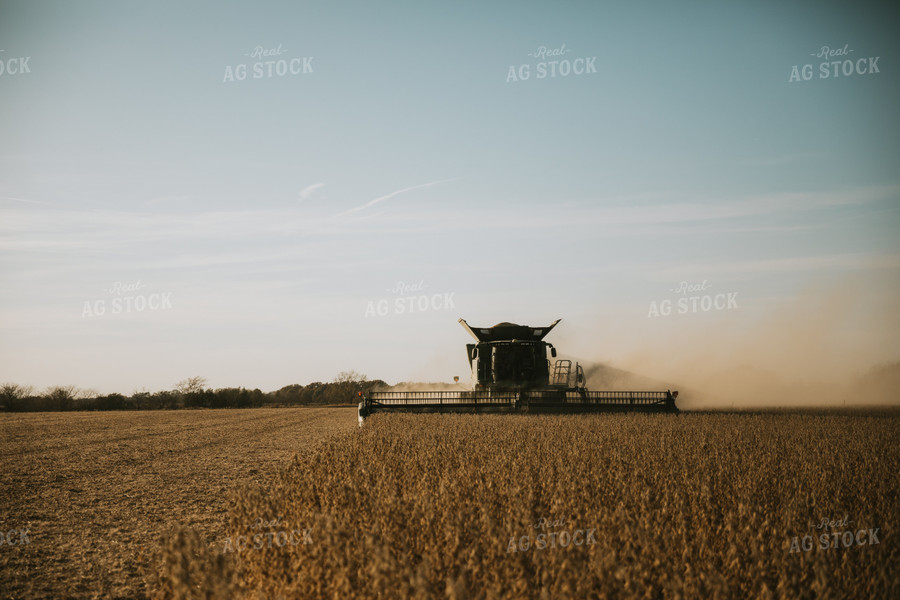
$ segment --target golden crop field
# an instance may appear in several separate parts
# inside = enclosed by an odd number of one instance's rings
[[[705,597],[900,598],[900,559],[895,532],[900,503],[900,415],[896,412],[717,413],[578,415],[374,415],[359,429],[351,408],[15,414],[2,415],[0,529],[27,528],[28,543],[0,546],[0,598],[609,598]]]
[[[900,512],[900,421],[895,413],[866,415],[725,414],[550,416],[518,415],[375,415],[358,431],[339,436],[298,457],[279,475],[238,491],[224,539],[208,540],[187,529],[168,540],[158,590],[162,597],[339,598],[659,598],[900,598],[900,550],[895,533]]]

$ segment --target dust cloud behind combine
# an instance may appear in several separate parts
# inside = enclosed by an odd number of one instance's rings
[[[788,302],[760,301],[746,307],[740,319],[727,319],[705,314],[677,317],[642,328],[639,342],[630,345],[631,350],[612,361],[582,361],[590,389],[679,389],[678,406],[688,409],[719,408],[796,407],[885,404],[900,405],[900,303],[894,282],[886,278],[875,284],[848,279],[828,286],[811,287]]]

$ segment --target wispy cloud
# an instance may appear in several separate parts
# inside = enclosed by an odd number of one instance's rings
[[[68,258],[104,254],[109,263],[115,255],[126,261],[141,260],[145,266],[178,268],[190,256],[191,266],[251,263],[256,265],[275,264],[321,253],[338,239],[361,241],[376,228],[380,235],[402,233],[424,240],[435,233],[516,234],[527,232],[578,242],[596,248],[610,243],[609,238],[626,236],[655,241],[676,236],[733,233],[769,233],[785,235],[833,225],[854,215],[867,219],[878,218],[869,206],[897,196],[900,187],[862,188],[837,192],[757,195],[720,199],[689,200],[671,195],[636,198],[616,198],[577,203],[550,203],[519,210],[511,203],[470,204],[464,207],[449,203],[425,203],[389,215],[371,208],[399,196],[453,180],[444,179],[402,188],[335,215],[311,217],[308,211],[296,206],[201,212],[87,210],[63,209],[46,202],[0,196],[0,261],[7,267],[43,269],[60,260],[59,269],[73,269]],[[810,263],[787,258],[778,263],[760,263],[753,269],[767,271],[839,268],[851,258],[826,259],[819,255]],[[316,183],[306,188],[312,195],[325,184]],[[691,265],[690,272],[704,271],[704,265]],[[733,263],[722,264],[722,271],[732,270]]]
[[[144,202],[144,206],[153,207],[163,205],[161,206],[170,205],[181,206],[190,205],[194,200],[194,196],[187,194],[182,195],[169,195],[150,199]]]
[[[601,198],[575,203],[554,202],[541,205],[528,205],[526,211],[507,203],[486,203],[472,207],[442,206],[438,209],[410,211],[394,214],[379,224],[382,232],[415,232],[487,229],[493,232],[526,230],[547,231],[563,228],[570,232],[590,230],[607,235],[675,235],[734,232],[791,232],[818,228],[835,219],[836,211],[851,208],[866,211],[877,203],[900,196],[900,186],[858,188],[840,191],[760,194],[728,197],[686,198],[679,194],[659,194],[645,197]],[[850,218],[842,212],[839,218]]]
[[[5,196],[0,198],[0,200],[4,201],[21,203],[34,205],[49,206],[53,206],[53,204],[49,202],[43,201],[12,197]]]
[[[298,196],[300,203],[311,197],[314,192],[326,186],[324,182],[320,182],[307,186],[300,191]]]
[[[363,205],[352,208],[335,215],[336,218],[341,217],[364,210],[384,201],[405,193],[418,189],[428,188],[436,185],[454,180],[456,178],[450,178],[416,185],[404,188],[376,198]]]
[[[863,270],[893,270],[900,269],[900,254],[892,253],[881,254],[869,253],[843,253],[805,256],[781,257],[768,259],[695,261],[665,268],[655,271],[658,278],[665,281],[674,281],[695,278],[699,272],[706,276],[736,277],[751,274],[776,274],[799,273],[807,274],[818,271]]]

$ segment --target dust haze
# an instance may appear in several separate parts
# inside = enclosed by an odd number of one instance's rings
[[[701,314],[658,320],[641,330],[642,349],[631,351],[613,361],[582,361],[590,389],[679,389],[678,405],[684,409],[830,406],[884,404],[900,405],[900,357],[897,334],[900,329],[900,304],[894,283],[886,278],[877,283],[848,279],[825,286],[811,286],[789,301],[746,303],[740,316]]]

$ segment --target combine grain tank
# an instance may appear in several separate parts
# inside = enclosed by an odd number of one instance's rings
[[[505,322],[486,328],[472,328],[461,318],[460,323],[477,342],[465,345],[472,376],[472,391],[438,391],[368,392],[359,405],[359,422],[374,412],[549,412],[567,413],[621,411],[678,411],[675,402],[678,391],[588,391],[585,386],[585,377],[581,366],[566,359],[556,359],[557,353],[552,344],[544,341],[544,337],[559,323],[560,319],[545,327],[533,327]]]

